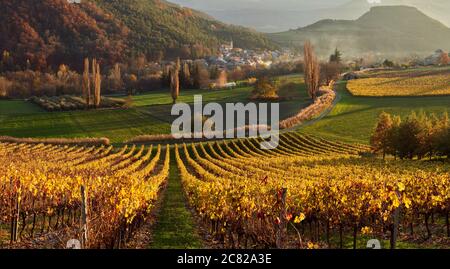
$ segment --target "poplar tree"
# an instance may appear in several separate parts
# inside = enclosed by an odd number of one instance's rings
[[[90,88],[89,66],[89,60],[90,59],[86,58],[84,60],[84,68],[82,84],[82,92],[85,99],[86,104],[86,108],[88,108],[90,105],[90,97],[91,93]]]
[[[307,41],[304,45],[304,75],[305,81],[308,91],[309,96],[314,100],[317,98],[317,93],[319,89],[320,77],[320,68],[319,64],[318,59],[314,51],[314,49],[310,41]]]
[[[101,101],[101,76],[100,65],[98,64],[96,64],[95,81],[95,88],[94,86],[95,92],[95,106],[97,109],[100,105]]]
[[[180,87],[179,82],[179,69],[176,68],[178,67],[172,67],[171,71],[170,72],[170,85],[171,93],[173,101],[173,104],[175,104],[178,98],[179,94]]]

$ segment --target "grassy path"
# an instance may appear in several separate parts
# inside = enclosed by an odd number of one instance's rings
[[[186,201],[183,193],[181,180],[174,159],[171,163],[168,186],[165,192],[162,205],[158,217],[158,221],[153,232],[153,241],[150,248],[157,249],[188,249],[203,248],[202,240],[198,234],[195,227],[196,225],[191,213],[186,207]]]

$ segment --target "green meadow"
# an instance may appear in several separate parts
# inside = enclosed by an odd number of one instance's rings
[[[312,134],[335,140],[339,140],[352,143],[369,143],[370,136],[377,122],[378,115],[383,111],[389,113],[402,116],[407,116],[412,111],[429,113],[434,113],[440,115],[446,111],[450,112],[450,96],[432,97],[359,97],[353,96],[346,90],[346,83],[341,83],[338,87],[338,92],[342,98],[332,111],[327,116],[311,125],[300,128],[301,131]]]
[[[110,139],[112,143],[120,143],[139,135],[165,134],[170,133],[170,126],[175,117],[171,116],[172,100],[169,91],[157,91],[133,96],[133,106],[128,109],[107,109],[103,110],[48,112],[33,104],[22,100],[0,100],[0,136],[6,136],[40,138],[53,138],[106,137]],[[178,102],[193,104],[195,95],[202,95],[203,103],[209,102],[226,103],[249,102],[252,87],[240,87],[240,88],[221,90],[182,90]],[[280,103],[280,117],[285,118],[291,116],[310,103],[307,96],[303,81],[299,76],[286,76],[279,79],[285,82],[295,83],[295,87],[288,92],[279,92],[283,95],[289,95],[290,99]]]

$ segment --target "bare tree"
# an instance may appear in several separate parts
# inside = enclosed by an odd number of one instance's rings
[[[318,60],[315,54],[314,49],[310,41],[307,41],[304,45],[304,70],[305,82],[307,86],[309,96],[315,100],[317,97],[317,93],[319,89],[320,77],[320,68]]]
[[[327,63],[324,63],[320,65],[321,81],[327,85],[329,85],[331,81],[336,80],[339,76],[342,68],[341,65],[335,62],[331,62]]]

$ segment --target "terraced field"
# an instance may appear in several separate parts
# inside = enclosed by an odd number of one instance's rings
[[[147,148],[143,146],[125,146],[119,149],[111,147],[89,147],[19,144],[4,144],[0,145],[0,159],[3,164],[0,168],[0,190],[2,194],[0,201],[0,227],[10,226],[5,230],[10,232],[10,238],[0,238],[0,246],[9,243],[21,247],[27,247],[21,244],[25,239],[36,238],[34,248],[64,248],[67,241],[72,238],[82,239],[85,230],[88,237],[85,248],[106,248],[119,247],[131,238],[136,227],[143,223],[158,198],[160,190],[168,178],[170,155],[168,146],[165,151],[161,146]],[[87,215],[87,231],[83,225],[83,214]],[[48,240],[48,236],[60,238],[64,241]],[[86,199],[81,199],[84,194]]]
[[[450,68],[440,68],[438,69],[415,69],[404,71],[382,71],[368,72],[363,74],[364,78],[350,81],[347,86],[350,93],[356,96],[427,96],[450,95]]]
[[[433,235],[442,238],[449,236],[448,218],[450,193],[450,166],[446,164],[399,161],[384,161],[374,158],[362,158],[357,154],[368,149],[363,146],[337,143],[297,134],[285,134],[278,149],[267,152],[259,149],[259,142],[254,139],[218,143],[182,145],[176,147],[175,156],[190,205],[195,208],[205,223],[224,247],[279,247],[280,225],[287,225],[294,235],[283,246],[305,248],[349,246],[345,239],[349,234],[351,239],[350,248],[366,247],[358,243],[358,237],[391,238],[391,246],[395,248],[394,227],[401,226],[403,241],[414,237],[414,229],[426,230],[425,235],[421,232],[417,235],[429,238]],[[430,218],[433,214],[447,223],[431,229]]]
[[[4,143],[0,144],[0,158],[4,165],[0,167],[0,223],[1,245],[22,248],[63,248],[68,239],[87,237],[84,246],[88,248],[122,248],[135,245],[135,235],[146,229],[154,239],[143,244],[159,248],[197,248],[205,244],[198,231],[206,231],[219,248],[233,248],[287,247],[294,248],[329,248],[366,247],[360,242],[371,237],[389,239],[398,247],[450,247],[448,238],[449,228],[448,219],[450,200],[450,165],[442,163],[407,161],[384,161],[374,158],[360,157],[368,151],[367,146],[346,144],[295,133],[282,134],[279,146],[269,151],[260,149],[260,139],[233,140],[214,143],[183,144],[172,147],[128,145],[117,149],[112,146],[90,147]],[[149,230],[148,221],[153,219],[157,223],[154,229]],[[394,226],[401,234],[393,237]],[[167,195],[162,195],[168,181]],[[191,215],[189,208],[195,209],[196,215]],[[422,237],[422,243],[416,243]]]

